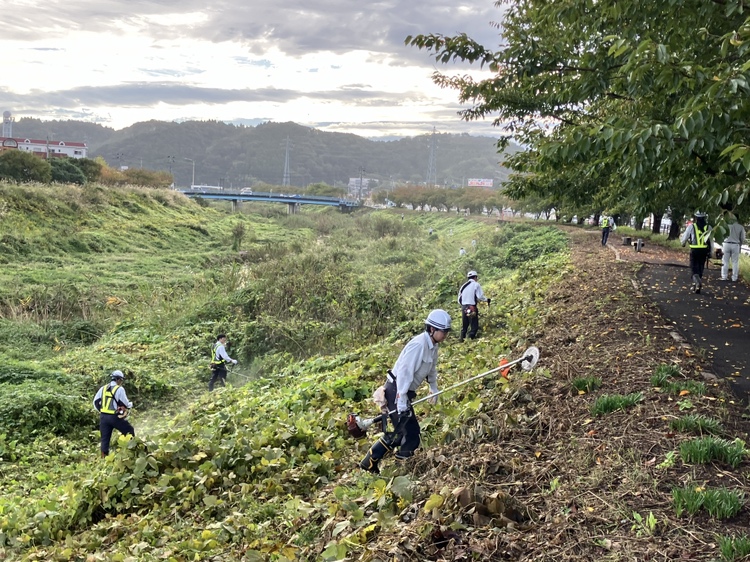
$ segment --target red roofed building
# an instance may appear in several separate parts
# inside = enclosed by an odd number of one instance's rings
[[[86,158],[88,149],[85,143],[78,142],[56,141],[38,140],[7,137],[0,137],[0,150],[16,149],[32,153],[34,155],[44,159],[61,157],[80,158]]]

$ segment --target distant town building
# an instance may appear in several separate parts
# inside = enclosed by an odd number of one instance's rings
[[[61,157],[80,158],[87,158],[87,144],[79,142],[38,140],[21,138],[5,137],[0,137],[0,149],[5,150],[15,149],[30,152],[34,155],[44,159]]]
[[[349,178],[348,188],[348,192],[352,197],[367,196],[369,193],[369,186],[372,179],[366,178],[361,178],[357,177],[355,178]],[[361,179],[361,185],[359,184]]]

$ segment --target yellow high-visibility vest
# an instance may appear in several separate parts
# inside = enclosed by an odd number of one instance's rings
[[[117,402],[114,397],[114,395],[119,385],[111,386],[108,384],[103,387],[102,400],[102,406],[100,412],[107,414],[116,414]]]
[[[695,244],[690,244],[689,247],[692,248],[707,248],[707,237],[708,225],[705,226],[702,231],[696,224],[693,225],[696,242]]]

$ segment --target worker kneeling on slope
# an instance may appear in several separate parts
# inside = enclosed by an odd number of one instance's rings
[[[390,420],[396,429],[392,432],[387,432],[374,443],[360,464],[361,468],[370,472],[379,473],[379,461],[396,448],[395,458],[402,460],[412,456],[420,444],[420,428],[411,403],[416,396],[416,389],[427,379],[432,394],[438,393],[437,374],[438,346],[446,337],[451,328],[451,316],[441,308],[430,312],[425,322],[425,330],[410,340],[402,350],[392,370],[388,371],[387,380],[384,386],[384,390],[387,412],[396,412],[390,415]],[[434,396],[428,401],[433,404],[437,403],[438,396]]]

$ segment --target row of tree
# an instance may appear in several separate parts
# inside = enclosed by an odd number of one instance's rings
[[[404,185],[396,188],[392,191],[378,191],[373,194],[373,200],[377,203],[384,203],[388,200],[399,206],[411,206],[415,209],[436,208],[440,210],[461,209],[467,209],[474,213],[481,213],[488,209],[497,208],[501,209],[510,206],[512,202],[499,191],[485,188],[473,187],[454,189],[437,188],[421,186]]]
[[[534,198],[539,205],[561,209],[605,210],[613,215],[626,210],[637,218],[670,212],[674,224],[697,209],[713,214],[720,228],[728,211],[747,219],[750,164],[748,133],[750,122],[750,23],[747,0],[615,0],[550,2],[546,0],[516,0],[508,3],[502,26],[502,49],[489,49],[463,34],[451,37],[435,34],[408,37],[406,43],[432,52],[439,62],[468,61],[488,69],[491,75],[482,80],[436,72],[435,83],[458,90],[460,101],[474,104],[461,115],[468,120],[490,117],[530,150],[517,153],[504,161],[514,171],[506,192],[516,199]]]
[[[110,167],[100,156],[95,159],[59,157],[45,160],[28,152],[14,149],[9,149],[0,153],[0,180],[18,183],[34,182],[75,184],[82,185],[89,182],[96,182],[106,185],[141,185],[149,187],[169,187],[173,182],[171,174],[163,171],[155,171],[138,168],[120,170]]]

